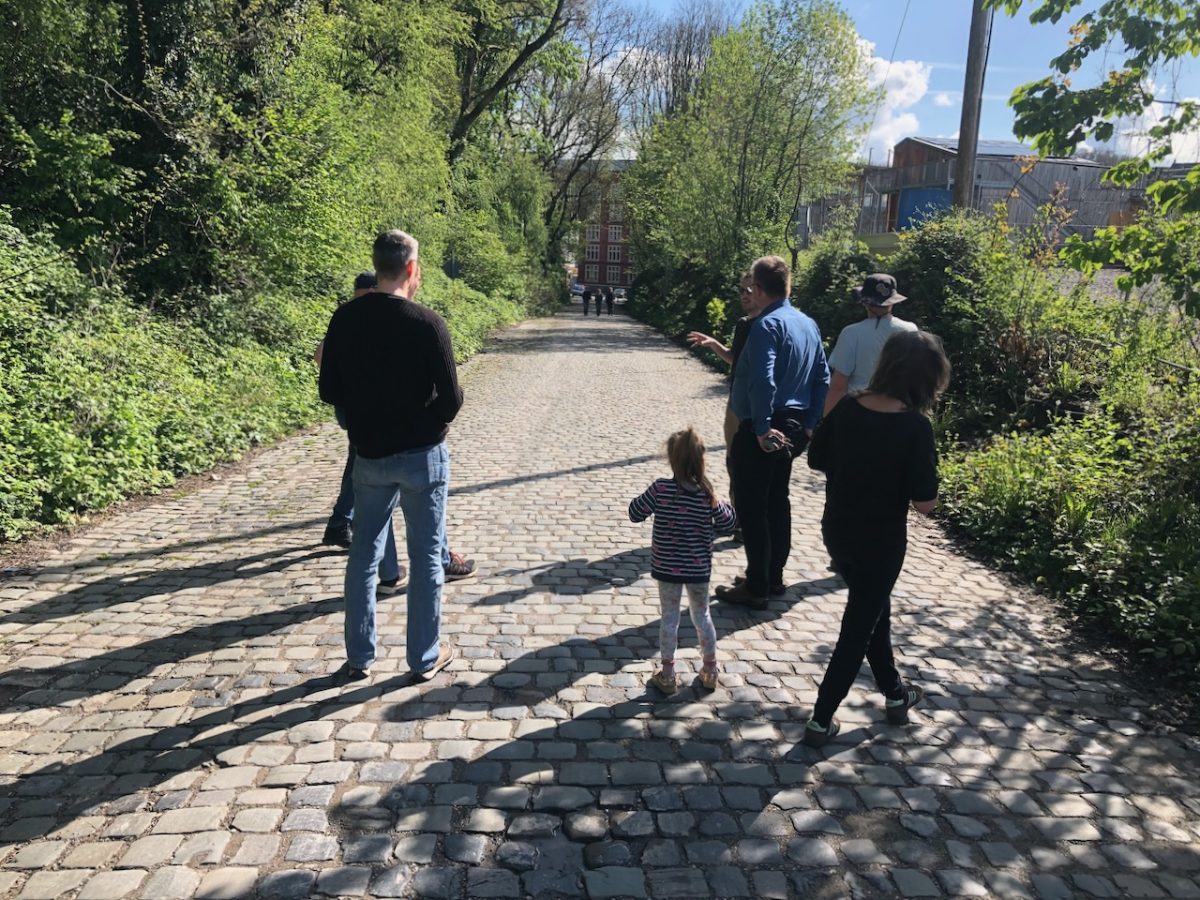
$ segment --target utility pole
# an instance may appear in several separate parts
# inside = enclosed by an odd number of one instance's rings
[[[984,0],[974,0],[971,20],[959,135],[956,174],[953,195],[953,206],[961,208],[972,207],[975,168],[981,113],[981,106],[991,28],[994,11],[985,10]]]

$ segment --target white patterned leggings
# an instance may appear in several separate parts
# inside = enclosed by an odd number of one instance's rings
[[[686,586],[679,583],[658,581],[661,609],[660,632],[659,637],[661,654],[664,665],[673,665],[677,647],[681,610],[682,589]],[[709,583],[687,583],[690,615],[698,636],[705,668],[715,667],[716,649],[716,635],[709,609]]]

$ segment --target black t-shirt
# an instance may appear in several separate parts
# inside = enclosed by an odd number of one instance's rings
[[[865,408],[852,396],[844,397],[818,427],[811,441],[808,459],[810,467],[827,474],[826,503],[822,521],[827,526],[852,529],[866,542],[880,536],[892,537],[905,534],[909,502],[935,500],[938,488],[936,445],[930,420],[918,412],[882,413]]]
[[[745,316],[738,319],[735,324],[730,350],[731,352],[731,372],[736,370],[737,363],[745,344],[749,334],[749,327],[752,320],[750,316]]]
[[[319,381],[321,399],[340,408],[344,412],[349,439],[360,456],[373,459],[440,443],[463,402],[463,394],[458,385],[450,335],[444,320],[436,312],[406,298],[373,292],[347,302],[333,313],[326,335]]]

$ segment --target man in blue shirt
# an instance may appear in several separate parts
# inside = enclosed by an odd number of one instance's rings
[[[821,416],[830,377],[819,331],[812,319],[790,305],[790,270],[780,257],[759,258],[751,268],[751,289],[762,312],[752,321],[746,343],[735,368],[730,407],[741,422],[730,447],[730,464],[733,482],[737,485],[735,507],[742,528],[747,559],[746,575],[730,586],[716,588],[719,600],[765,610],[769,596],[784,595],[783,572],[791,547],[791,518],[789,486],[793,458],[803,451]]]

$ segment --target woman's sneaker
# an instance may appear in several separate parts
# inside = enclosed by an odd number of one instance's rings
[[[466,579],[475,576],[477,569],[477,563],[472,559],[466,559],[461,555],[452,551],[450,555],[450,563],[444,567],[446,581],[457,581]]]
[[[831,718],[829,725],[824,727],[810,718],[806,727],[803,738],[803,745],[815,748],[822,748],[840,732],[840,724],[836,718]]]
[[[889,724],[896,725],[906,724],[909,720],[907,712],[924,698],[924,691],[920,686],[905,684],[903,688],[904,693],[902,698],[895,700],[887,700],[885,706],[886,717]]]

